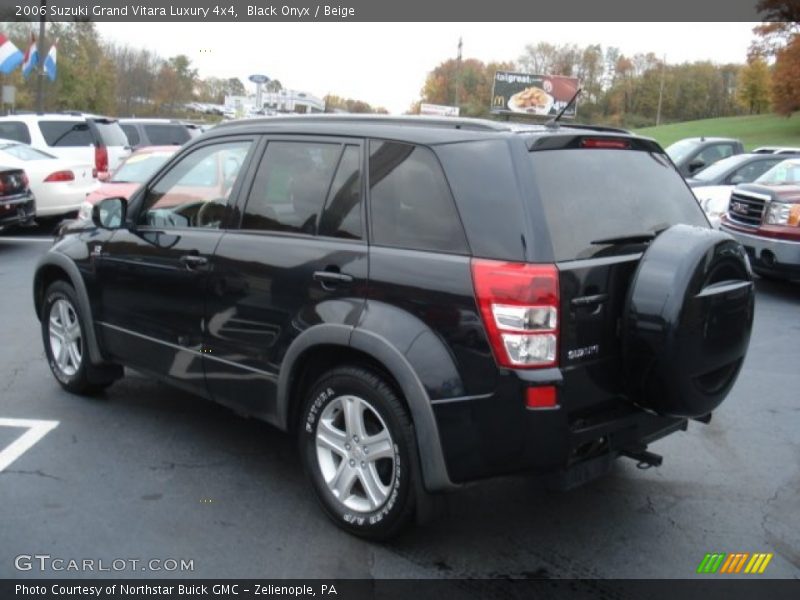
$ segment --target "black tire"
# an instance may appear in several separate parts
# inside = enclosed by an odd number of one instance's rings
[[[774,282],[778,282],[787,281],[788,278],[765,271],[757,267],[753,267],[753,271],[761,278],[768,281]]]
[[[411,420],[405,407],[393,389],[380,377],[371,371],[358,367],[340,367],[325,373],[313,386],[306,397],[299,425],[299,446],[304,468],[319,502],[326,513],[339,527],[356,536],[375,541],[386,540],[397,535],[411,520],[415,512],[415,470],[417,466],[416,440]],[[327,415],[337,415],[337,409],[344,420],[344,404],[349,396],[357,398],[369,407],[363,411],[365,425],[369,428],[368,418],[375,422],[372,431],[381,431],[384,426],[391,437],[392,458],[375,460],[375,473],[380,472],[383,484],[388,490],[385,501],[376,507],[356,509],[345,502],[369,502],[363,477],[368,476],[363,464],[347,498],[339,499],[326,481],[318,450],[317,435],[321,422],[328,419]],[[334,459],[326,462],[329,475],[332,467],[339,473],[355,460],[355,471],[359,466],[358,460],[366,455],[355,449],[349,451],[350,460],[341,455],[339,464],[335,463],[335,452],[324,446],[319,452],[330,454]],[[351,439],[342,425],[343,439]],[[359,495],[359,487],[364,492],[362,501]],[[375,419],[375,413],[380,419],[380,424]]]
[[[90,361],[86,344],[86,328],[77,297],[72,286],[64,281],[55,281],[47,288],[42,309],[41,322],[42,337],[49,366],[58,383],[69,392],[84,395],[96,394],[111,385],[116,379],[117,370],[108,370],[93,366]],[[57,303],[61,306],[66,306],[69,316],[67,320],[77,325],[80,337],[77,341],[78,355],[70,358],[67,368],[59,364],[59,357],[55,356],[50,334],[56,325],[52,321],[51,312]]]
[[[624,311],[622,341],[624,376],[629,398],[639,406],[663,415],[678,417],[700,417],[708,414],[722,402],[735,382],[747,351],[754,316],[754,288],[744,248],[727,234],[711,229],[677,225],[661,233],[644,253],[631,282]]]

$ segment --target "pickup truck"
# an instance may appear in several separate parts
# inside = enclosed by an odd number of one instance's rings
[[[665,149],[667,154],[673,162],[680,173],[685,178],[690,177],[701,170],[722,159],[745,152],[741,140],[730,138],[708,137],[700,137],[698,138],[686,138],[673,143]]]
[[[800,157],[781,162],[759,178],[755,183],[738,185],[732,193],[727,213],[722,218],[720,228],[734,237],[743,245],[749,256],[753,270],[764,278],[773,279],[800,279]]]

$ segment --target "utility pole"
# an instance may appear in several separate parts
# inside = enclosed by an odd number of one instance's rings
[[[41,9],[40,18],[39,37],[37,42],[38,62],[36,69],[37,75],[37,113],[44,113],[44,90],[43,86],[45,50],[44,42],[45,40],[45,24],[47,1],[41,0],[40,5]]]
[[[661,74],[659,95],[657,111],[656,122],[657,127],[660,123],[661,114],[662,106],[662,102],[664,85],[665,69],[666,59],[666,55],[664,55],[661,68]]]
[[[454,106],[457,107],[459,106],[459,97],[460,77],[462,54],[462,50],[463,42],[461,36],[459,39],[456,69],[455,82],[455,93]]]

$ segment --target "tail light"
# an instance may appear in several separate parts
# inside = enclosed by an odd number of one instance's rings
[[[61,171],[57,171],[47,176],[44,180],[44,182],[60,182],[75,181],[74,173],[70,170],[63,170]]]
[[[21,174],[21,178],[23,185],[24,188],[27,188],[29,185],[29,177],[28,177],[26,172],[24,170]]]
[[[109,164],[107,147],[100,145],[95,147],[95,172],[93,173],[94,177],[97,177],[97,174],[108,171]]]
[[[499,365],[508,368],[539,368],[557,365],[559,329],[559,295],[558,272],[555,266],[505,262],[481,259],[472,259],[472,274],[476,297],[495,358]]]
[[[594,138],[584,138],[581,142],[581,146],[585,148],[608,149],[628,149],[631,147],[629,141],[622,139]]]

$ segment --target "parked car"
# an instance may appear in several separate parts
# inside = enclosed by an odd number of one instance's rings
[[[87,195],[81,204],[78,215],[79,219],[87,220],[91,219],[92,207],[101,200],[112,197],[121,197],[127,199],[161,166],[179,149],[175,146],[149,146],[137,150],[124,160],[115,172],[95,189]]]
[[[124,133],[115,119],[94,115],[78,113],[45,113],[43,114],[18,114],[0,117],[0,138],[21,142],[48,153],[76,164],[93,164],[94,177],[115,169],[123,158],[130,154],[130,148]]]
[[[603,474],[620,455],[650,466],[662,461],[646,445],[687,427],[690,419],[707,422],[733,386],[746,352],[753,318],[753,286],[744,249],[728,235],[712,230],[693,195],[657,142],[619,130],[576,125],[523,126],[492,121],[322,115],[225,123],[186,145],[129,198],[107,198],[93,207],[91,224],[79,222],[64,230],[35,270],[34,297],[48,362],[57,381],[72,393],[93,393],[123,376],[123,364],[296,434],[304,468],[323,509],[344,530],[370,539],[384,539],[397,533],[416,513],[431,514],[434,493],[457,489],[469,482],[513,472],[537,473],[562,487],[575,486]],[[208,194],[222,164],[226,184]]]
[[[29,188],[27,176],[23,170],[13,167],[0,166],[0,231],[13,226],[33,224],[35,214],[35,200]]]
[[[666,148],[666,152],[673,162],[680,173],[686,178],[724,158],[745,152],[741,140],[729,138],[705,137],[687,138],[677,141]]]
[[[738,185],[732,193],[728,210],[721,220],[721,229],[730,234],[742,244],[749,255],[753,270],[761,276],[770,279],[800,279],[800,158],[791,158],[781,162],[757,179],[754,183]]]
[[[122,129],[126,135],[129,143],[134,149],[146,146],[156,146],[175,145],[180,146],[201,133],[200,125],[177,120],[163,119],[144,119],[124,118],[119,121]]]
[[[800,148],[796,147],[763,146],[755,149],[751,152],[758,154],[800,154]]]
[[[719,161],[695,173],[693,177],[686,180],[703,208],[712,225],[718,228],[722,215],[727,211],[731,193],[735,186],[739,184],[752,182],[768,170],[785,159],[785,155],[747,153],[734,155]]]
[[[92,176],[93,164],[76,165],[67,160],[57,158],[52,155],[16,141],[0,139],[0,164],[16,167],[24,170],[29,180],[29,186],[36,200],[36,214],[38,218],[62,216],[77,212],[88,193],[97,188],[97,180]]]

